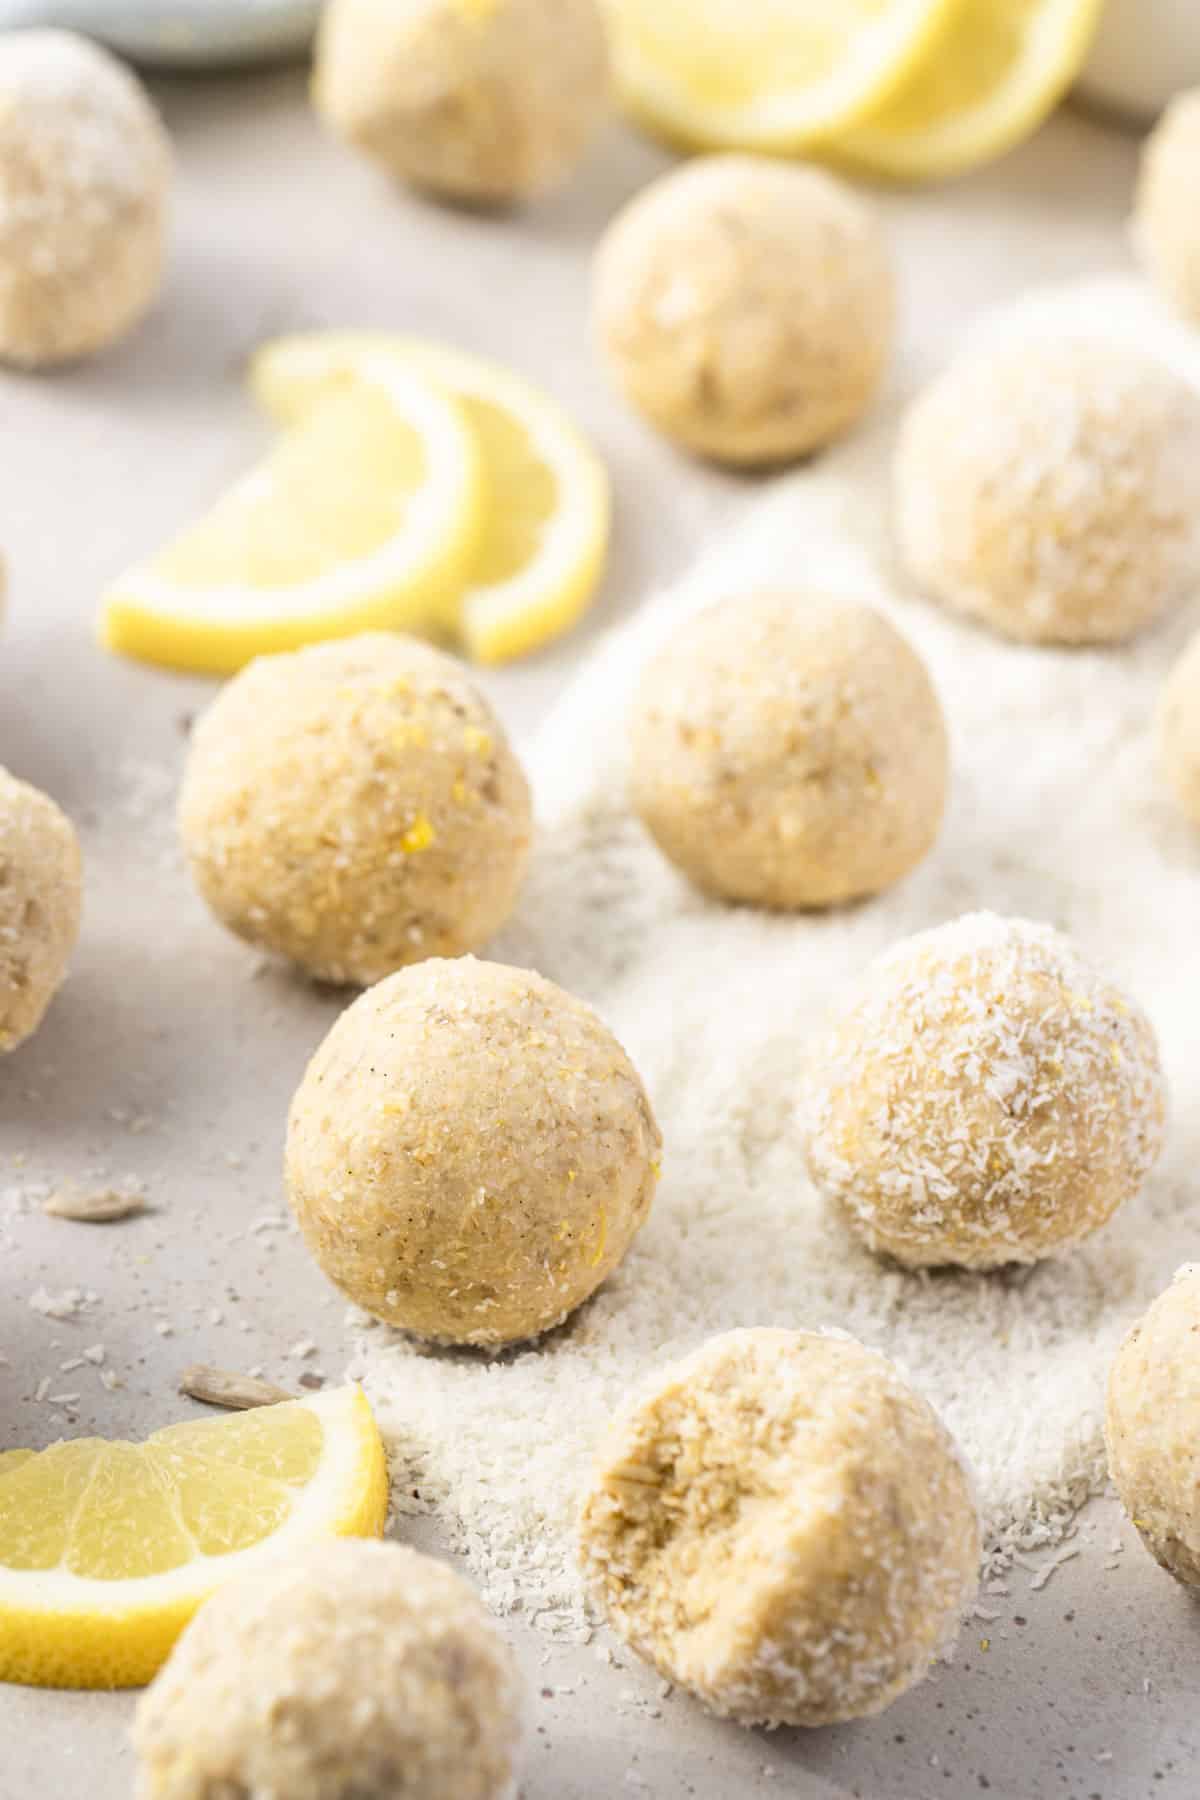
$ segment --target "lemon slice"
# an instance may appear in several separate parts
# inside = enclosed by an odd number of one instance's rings
[[[267,345],[254,360],[250,379],[260,403],[284,424],[302,421],[330,392],[354,387],[379,357],[389,357],[437,383],[455,399],[474,432],[482,454],[488,505],[465,590],[449,597],[442,619],[477,660],[494,664],[527,653],[570,629],[588,608],[604,570],[610,533],[611,504],[608,477],[602,463],[554,403],[506,370],[467,355],[419,341],[377,333],[335,332],[296,335]]]
[[[122,574],[104,600],[101,639],[113,649],[167,665],[217,673],[234,672],[253,656],[369,629],[423,630],[460,590],[480,529],[484,495],[481,458],[473,433],[452,399],[417,370],[388,360],[375,367],[364,360],[356,388],[315,409],[202,519],[148,563]]]
[[[899,180],[935,179],[958,174],[998,156],[1034,131],[1064,94],[1084,64],[1101,11],[1102,0],[956,0],[942,32],[922,62],[879,109],[835,137],[836,154],[865,169]]]
[[[617,84],[626,106],[653,130],[693,147],[775,151],[796,150],[865,115],[903,82],[935,36],[953,0],[751,0],[613,0],[608,0]]]
[[[387,1515],[387,1477],[383,1448],[369,1407],[359,1388],[351,1387],[254,1411],[166,1427],[141,1444],[92,1438],[60,1443],[38,1454],[11,1452],[0,1466],[0,1679],[42,1686],[91,1688],[139,1686],[152,1678],[195,1610],[217,1586],[267,1556],[328,1536],[380,1535]]]

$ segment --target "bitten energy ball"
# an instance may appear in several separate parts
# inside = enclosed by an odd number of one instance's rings
[[[808,1061],[805,1097],[809,1169],[819,1190],[845,1207],[850,1222],[871,1248],[911,1266],[951,1264],[975,1268],[1033,1262],[1096,1231],[1143,1183],[1162,1147],[1168,1101],[1154,1033],[1143,1012],[1066,938],[1046,926],[979,912],[911,937],[872,962]]]
[[[895,287],[880,227],[873,212],[847,187],[819,170],[732,154],[694,161],[659,179],[629,204],[610,227],[598,252],[595,286],[595,325],[617,379],[629,400],[669,437],[693,453],[734,464],[767,464],[797,458],[832,441],[858,419],[875,395],[891,348]]]
[[[1185,1267],[1124,1340],[1110,1374],[1106,1426],[1110,1473],[1125,1508],[1154,1558],[1180,1582],[1200,1589],[1200,1264]]]
[[[1200,517],[1200,399],[1164,365],[1118,344],[1045,340],[979,351],[949,368],[911,407],[902,431],[895,464],[895,517],[899,546],[912,578],[933,597],[1015,639],[1062,644],[1109,643],[1129,638],[1200,581],[1197,522]]]
[[[869,607],[800,593],[768,593],[724,601],[685,622],[643,675],[631,722],[631,799],[665,854],[703,888],[722,897],[777,908],[820,907],[878,892],[911,871],[937,837],[945,805],[948,775],[947,737],[937,698],[921,660],[883,616]]]
[[[1196,636],[1177,661],[1164,687],[1158,715],[1159,758],[1163,773],[1181,809],[1193,823],[1200,824],[1200,636]]]
[[[327,1543],[274,1563],[222,1589],[201,1609],[138,1707],[133,1732],[139,1763],[138,1800],[231,1800],[235,1796],[304,1800],[513,1800],[520,1733],[518,1678],[510,1655],[471,1589],[447,1566],[395,1544],[349,1539]]]
[[[69,820],[49,797],[0,768],[0,1052],[13,1050],[36,1030],[62,981],[78,935],[81,912],[81,860],[77,836]]]
[[[442,1342],[495,1346],[535,1336],[558,1324],[615,1270],[650,1210],[662,1141],[642,1084],[624,1051],[589,1007],[533,973],[468,959],[425,963],[377,985],[340,1016],[311,1063],[291,1107],[286,1163],[289,1196],[307,1243],[324,1271],[352,1301],[396,1327]]]
[[[567,180],[609,109],[609,66],[605,30],[597,0],[332,0],[325,10],[317,47],[313,98],[330,127],[400,178],[455,200],[496,204],[530,198]]]
[[[720,1335],[671,1367],[613,1423],[597,1458],[581,1512],[580,1556],[593,1598],[616,1631],[666,1677],[699,1697],[711,1710],[746,1724],[818,1726],[878,1713],[923,1677],[934,1659],[949,1648],[977,1582],[981,1540],[971,1484],[953,1441],[927,1403],[905,1385],[888,1361],[849,1339],[757,1328]]]
[[[195,728],[180,799],[180,829],[197,887],[218,917],[240,937],[294,961],[319,979],[364,985],[423,957],[453,955],[480,946],[504,923],[514,905],[532,837],[528,784],[496,718],[456,661],[422,643],[384,634],[366,635],[256,660],[223,689]]]
[[[0,33],[0,358],[31,367],[69,360],[96,351],[125,335],[150,307],[160,290],[172,165],[169,142],[159,116],[138,79],[112,56],[84,38],[54,29]]]
[[[1170,104],[1147,140],[1143,154],[1133,220],[1135,244],[1153,279],[1173,307],[1186,318],[1200,323],[1200,227],[1195,202],[1200,176],[1200,89],[1181,95]]]

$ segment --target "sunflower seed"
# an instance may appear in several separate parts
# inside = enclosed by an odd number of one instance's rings
[[[180,1392],[198,1401],[231,1410],[244,1410],[290,1401],[295,1397],[287,1391],[267,1381],[206,1365],[193,1365],[184,1370],[179,1382]]]
[[[52,1194],[43,1204],[43,1211],[49,1215],[82,1222],[101,1223],[116,1221],[134,1216],[144,1211],[146,1207],[145,1196],[137,1192],[105,1189],[88,1192],[69,1185]]]

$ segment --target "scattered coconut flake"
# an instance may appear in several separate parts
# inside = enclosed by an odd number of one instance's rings
[[[67,1289],[57,1294],[52,1293],[44,1287],[40,1287],[29,1297],[28,1304],[31,1310],[43,1316],[60,1321],[77,1318],[91,1302],[86,1291],[77,1287]]]

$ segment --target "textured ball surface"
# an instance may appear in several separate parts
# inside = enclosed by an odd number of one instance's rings
[[[662,1140],[640,1079],[621,1047],[589,1007],[534,973],[468,959],[425,963],[374,986],[340,1017],[311,1062],[291,1107],[285,1175],[293,1209],[318,1264],[352,1301],[392,1325],[442,1342],[494,1346],[529,1338],[558,1324],[615,1270],[650,1210]]]
[[[939,703],[920,658],[883,616],[869,607],[797,593],[765,593],[719,603],[684,623],[643,674],[630,725],[632,803],[667,856],[705,890],[726,898],[779,908],[820,907],[878,892],[906,875],[931,848],[941,824],[948,783],[948,742]]]
[[[952,1440],[932,1410],[883,1358],[848,1339],[756,1328],[720,1335],[668,1369],[614,1421],[599,1452],[582,1507],[579,1551],[593,1597],[616,1631],[667,1678],[698,1696],[711,1710],[746,1724],[821,1726],[879,1712],[920,1679],[936,1656],[948,1648],[977,1583],[981,1539],[971,1483]]]
[[[571,175],[609,109],[609,68],[605,30],[597,0],[330,0],[319,32],[314,83],[315,104],[332,129],[400,178],[447,197],[476,203],[502,203],[528,198],[561,184]]]
[[[138,1707],[133,1734],[139,1761],[138,1800],[232,1800],[233,1796],[294,1800],[512,1800],[520,1733],[518,1678],[510,1655],[474,1593],[449,1567],[395,1544],[348,1539],[317,1546],[224,1587],[201,1609]]]
[[[665,434],[692,453],[735,464],[760,465],[798,458],[838,437],[860,417],[876,393],[891,348],[895,287],[882,232],[874,213],[848,188],[822,171],[743,156],[719,156],[696,160],[659,179],[631,202],[610,226],[598,253],[595,282],[595,325],[617,379],[631,403]]]
[[[172,167],[169,141],[158,114],[140,82],[121,63],[90,41],[61,30],[29,30],[0,33],[0,359],[32,367],[62,362],[97,351],[125,335],[152,305],[160,290]]]
[[[455,660],[417,641],[374,633],[256,660],[222,690],[195,728],[180,799],[180,829],[196,885],[216,915],[240,937],[295,962],[319,979],[364,985],[423,957],[455,955],[483,944],[510,916],[526,865],[532,829],[527,781],[491,709]]]
[[[1047,339],[977,352],[952,366],[912,405],[902,429],[895,465],[895,517],[899,547],[913,579],[935,598],[1017,640],[1070,644],[1117,642],[1134,635],[1200,580],[1197,521],[1200,516],[1200,399],[1164,365],[1116,343],[1066,342]]]
[[[1200,1264],[1185,1267],[1123,1341],[1110,1374],[1106,1426],[1110,1473],[1125,1508],[1154,1558],[1180,1582],[1200,1589]]]
[[[1158,715],[1159,758],[1162,771],[1181,809],[1193,823],[1200,824],[1200,636],[1196,636],[1175,664],[1164,687]]]
[[[1168,301],[1184,318],[1200,323],[1200,222],[1197,218],[1195,199],[1200,176],[1200,90],[1191,90],[1172,101],[1148,137],[1143,153],[1133,219],[1135,245],[1149,273]]]
[[[0,1052],[13,1050],[37,1029],[64,977],[78,935],[81,913],[81,860],[77,836],[69,820],[49,797],[0,768]]]
[[[1042,924],[975,913],[909,938],[870,964],[809,1060],[805,1094],[808,1161],[816,1187],[845,1208],[850,1222],[871,1248],[911,1266],[951,1264],[979,1268],[1034,1261],[1090,1235],[1139,1190],[1162,1148],[1168,1100],[1153,1029],[1137,1005],[1091,964],[1070,940]]]

